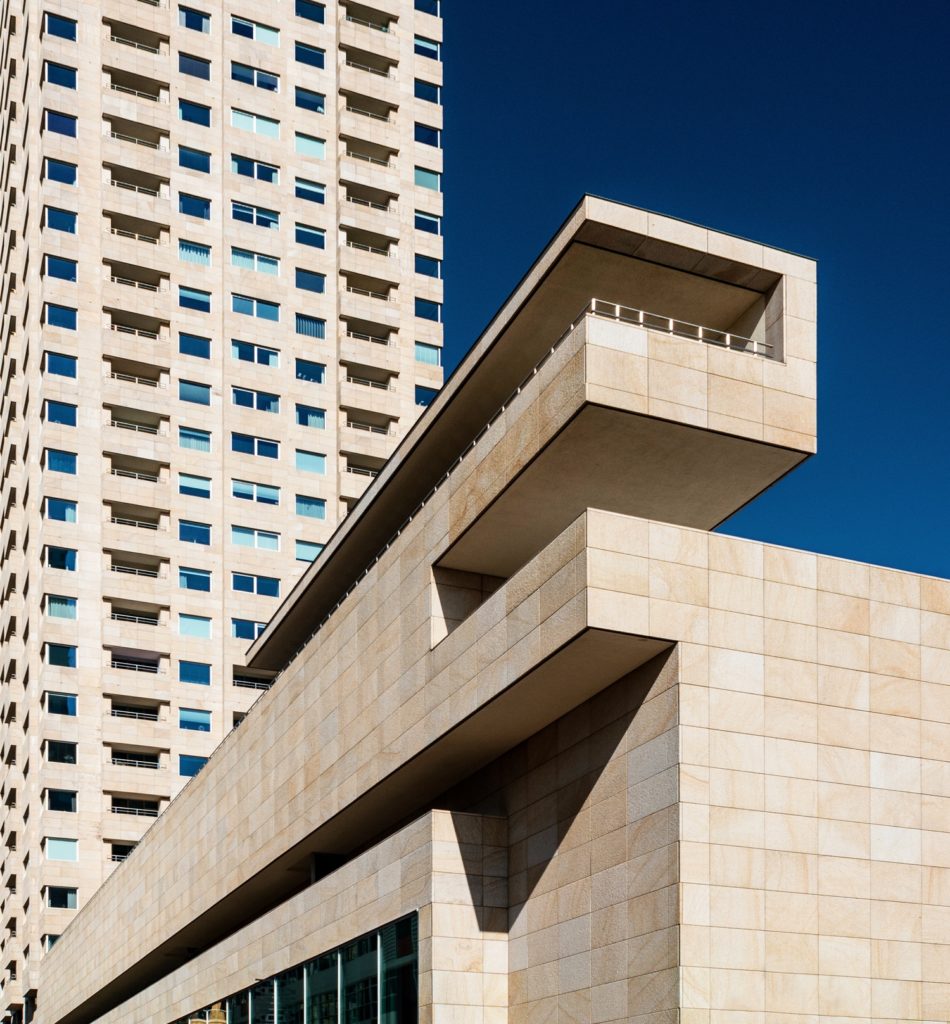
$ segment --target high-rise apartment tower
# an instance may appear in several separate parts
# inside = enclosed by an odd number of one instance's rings
[[[0,24],[2,114],[0,460],[0,754],[3,762],[0,795],[0,978],[4,1019],[28,1018],[38,963],[71,919],[268,684],[267,674],[242,669],[246,648],[383,464],[441,381],[441,26],[437,1],[248,0],[6,0]]]

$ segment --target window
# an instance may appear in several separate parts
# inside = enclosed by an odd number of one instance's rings
[[[44,160],[44,176],[46,180],[54,181],[59,183],[73,186],[77,184],[78,176],[78,169],[76,164],[48,157]]]
[[[75,20],[52,13],[46,12],[45,17],[44,28],[45,34],[57,37],[71,41],[76,41],[77,35],[77,23]]]
[[[415,361],[429,365],[437,366],[441,366],[441,349],[437,346],[416,341],[415,346]]]
[[[310,156],[321,159],[325,158],[325,140],[298,132],[295,135],[295,152],[301,155]]]
[[[297,561],[311,562],[321,553],[324,548],[324,544],[300,540],[295,540],[295,557]]]
[[[47,302],[44,307],[44,323],[48,326],[75,331],[77,327],[77,309]]]
[[[441,235],[441,216],[428,214],[420,211],[416,211],[414,225],[416,229],[437,235]]]
[[[307,427],[321,429],[325,429],[325,410],[320,408],[312,407],[298,403],[296,404],[296,424]]]
[[[279,458],[279,442],[242,433],[232,432],[231,437],[231,447],[234,452],[274,459]]]
[[[75,138],[77,135],[77,119],[75,116],[51,110],[44,110],[44,127],[47,131],[69,137]]]
[[[255,252],[241,248],[231,247],[231,265],[244,269],[278,276],[280,263],[279,258]]]
[[[326,515],[326,504],[325,499],[297,494],[296,497],[296,514],[301,516],[323,520]]]
[[[211,572],[207,570],[185,567],[179,567],[179,588],[184,589],[202,592],[211,592]]]
[[[232,590],[239,592],[253,593],[261,596],[277,598],[280,592],[280,580],[273,577],[233,572],[232,577]]]
[[[253,159],[234,154],[231,155],[231,170],[237,174],[274,184],[279,183],[279,170],[277,166]]]
[[[77,764],[77,744],[73,742],[49,740],[46,744],[46,749],[47,761],[52,763],[71,764]]]
[[[279,505],[280,487],[242,480],[232,479],[232,496],[244,500],[249,500],[268,505]]]
[[[295,61],[317,68],[324,68],[325,62],[325,51],[317,47],[307,45],[298,41],[295,44]]]
[[[70,813],[75,813],[77,809],[77,793],[74,791],[70,791],[55,789],[49,789],[46,793],[46,806],[51,811],[58,811]]]
[[[58,886],[48,886],[46,890],[47,899],[46,905],[51,908],[64,909],[76,909],[77,905],[77,888]]]
[[[270,367],[277,367],[279,363],[279,351],[275,349],[253,343],[232,339],[231,347],[232,357],[241,361],[252,362]]]
[[[50,568],[73,572],[76,571],[77,559],[77,550],[56,546],[47,546],[45,549],[45,565]]]
[[[211,313],[211,294],[209,291],[198,289],[183,285],[179,285],[178,289],[179,295],[178,307],[207,313]]]
[[[211,452],[211,435],[209,431],[183,426],[179,426],[179,447],[185,449],[207,452]]]
[[[71,259],[50,255],[44,255],[44,272],[47,277],[73,282],[77,281],[77,262]]]
[[[296,379],[316,383],[323,383],[325,378],[325,365],[320,363],[298,358],[296,360]]]
[[[441,320],[442,304],[416,296],[415,303],[415,315],[419,318],[439,323]]]
[[[211,339],[187,333],[179,332],[179,353],[204,359],[209,359],[211,354]]]
[[[74,523],[77,521],[77,505],[76,501],[50,497],[45,498],[45,518],[52,521],[56,521]]]
[[[415,78],[414,91],[415,98],[434,103],[441,104],[441,86],[433,83]]]
[[[207,127],[211,127],[211,109],[210,107],[180,98],[178,104],[179,116],[179,120]]]
[[[415,0],[414,7],[418,11],[436,16],[440,16],[440,0]]]
[[[77,215],[75,212],[47,206],[44,211],[44,227],[54,230],[62,231],[66,233],[75,234],[77,230]]]
[[[437,61],[441,60],[441,45],[439,42],[419,36],[414,36],[414,51],[416,55],[424,56]]]
[[[208,406],[211,402],[211,388],[207,385],[184,380],[179,380],[179,393],[178,397],[182,401]]]
[[[46,373],[70,378],[76,378],[77,372],[77,361],[76,357],[59,353],[51,352],[46,352],[44,362],[44,369]]]
[[[211,266],[211,253],[212,251],[210,246],[188,240],[180,239],[178,254],[180,260],[198,265]]]
[[[434,399],[439,392],[435,389],[419,385],[415,385],[415,404],[418,406],[427,407]]]
[[[250,547],[262,550],[279,550],[279,533],[241,526],[231,525],[231,540],[234,545]]]
[[[210,499],[211,495],[211,479],[205,477],[179,472],[179,494],[187,496],[192,496],[206,499]]]
[[[271,393],[238,387],[232,387],[232,404],[243,407],[271,413],[279,413],[279,395]]]
[[[210,524],[184,520],[179,520],[179,526],[178,537],[180,541],[205,545],[210,545],[211,541],[211,528]]]
[[[415,273],[437,279],[441,279],[441,260],[417,253],[415,256]]]
[[[51,400],[47,400],[45,404],[45,420],[50,423],[55,423],[72,427],[76,426],[77,407],[73,404]]]
[[[242,18],[232,15],[231,22],[232,33],[244,37],[273,46],[279,46],[279,30],[248,19]]]
[[[258,87],[267,91],[279,92],[279,78],[277,74],[253,67],[245,64],[232,61],[231,66],[231,80]]]
[[[78,862],[78,839],[56,838],[50,837],[45,839],[45,851],[47,860]]]
[[[180,73],[205,80],[210,80],[211,76],[211,62],[202,58],[179,52],[178,69]]]
[[[197,775],[207,762],[208,758],[194,755],[179,754],[179,774],[184,777],[193,777]]]
[[[77,76],[76,69],[71,67],[49,61],[44,62],[44,81],[49,84],[60,86],[68,89],[75,90],[77,83]]]
[[[295,0],[295,12],[296,16],[320,23],[324,23],[325,11],[324,6],[311,0]]]
[[[181,192],[180,191],[178,208],[180,213],[201,219],[209,220],[211,215],[211,201],[205,198]]]
[[[275,139],[279,138],[279,121],[250,112],[231,108],[231,126],[238,129],[271,138]]]
[[[56,643],[47,643],[45,646],[45,663],[51,666],[67,668],[77,668],[77,647],[73,645],[69,645]]]
[[[325,113],[325,95],[299,86],[295,87],[295,105],[300,108],[321,114]]]
[[[416,123],[414,137],[416,142],[438,148],[441,148],[441,129],[419,123]]]
[[[179,145],[178,152],[179,157],[178,162],[180,167],[204,173],[211,173],[211,154],[203,151],[181,145]]]
[[[295,183],[295,196],[301,199],[321,204],[325,203],[325,185],[297,177]]]
[[[253,641],[265,630],[266,623],[243,619],[236,618],[232,618],[231,623],[231,634],[233,638]]]
[[[295,466],[297,470],[307,472],[323,475],[326,471],[326,458],[325,454],[306,451],[304,450],[296,450],[295,457]]]
[[[313,227],[299,223],[295,224],[295,242],[320,249],[325,249],[325,233],[324,229]]]
[[[212,621],[210,617],[206,617],[183,613],[179,613],[179,635],[203,639],[212,639]]]
[[[211,681],[211,665],[207,663],[203,663],[185,660],[179,660],[179,681],[183,683],[198,685],[210,685]]]
[[[325,320],[298,312],[295,316],[295,329],[297,334],[307,337],[317,339],[325,339]]]
[[[280,308],[279,304],[253,297],[232,293],[232,308],[233,312],[275,322],[279,321],[279,314]]]
[[[207,732],[211,732],[211,712],[197,709],[179,708],[179,728],[189,730]]]
[[[295,279],[296,287],[300,289],[321,294],[325,292],[325,275],[300,268],[296,268],[295,273]]]
[[[232,200],[232,219],[271,229],[279,229],[279,213],[276,211]]]
[[[51,692],[46,693],[46,709],[47,713],[71,717],[77,716],[77,699],[76,695],[63,693]]]
[[[441,173],[417,167],[415,169],[414,181],[417,186],[428,188],[437,191],[441,191]]]
[[[179,25],[184,28],[197,31],[206,34],[210,33],[210,25],[211,19],[210,15],[195,9],[183,6],[179,6]]]

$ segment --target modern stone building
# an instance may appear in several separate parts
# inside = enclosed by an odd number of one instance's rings
[[[5,0],[0,17],[2,360],[0,364],[0,750],[0,1012],[15,1020],[38,982],[38,964],[55,939],[270,682],[271,672],[244,669],[244,651],[377,473],[441,382],[441,22],[435,0],[276,0],[268,5],[239,0]]]
[[[816,285],[812,260],[643,211],[585,197],[250,649],[252,670],[280,675],[42,961],[35,1020],[44,1024],[185,1024],[189,1022],[500,1024],[631,1021],[653,1024],[877,1024],[950,1019],[950,582],[743,540],[708,531],[815,451]]]

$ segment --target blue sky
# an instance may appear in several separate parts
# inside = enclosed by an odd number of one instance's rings
[[[819,261],[819,454],[725,524],[724,532],[950,577],[950,288],[950,137],[948,133],[950,4],[941,2],[847,4],[838,0],[789,4],[601,1],[587,4],[445,0],[446,363],[451,369],[585,190],[809,255]]]

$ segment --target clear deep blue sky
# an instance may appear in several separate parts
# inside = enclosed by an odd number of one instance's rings
[[[819,263],[819,453],[724,525],[725,532],[931,574],[950,576],[950,134],[950,3],[944,0],[857,4],[834,0],[795,3],[603,0],[568,3],[557,0],[445,0],[446,364],[452,369],[585,190],[811,256]]]

